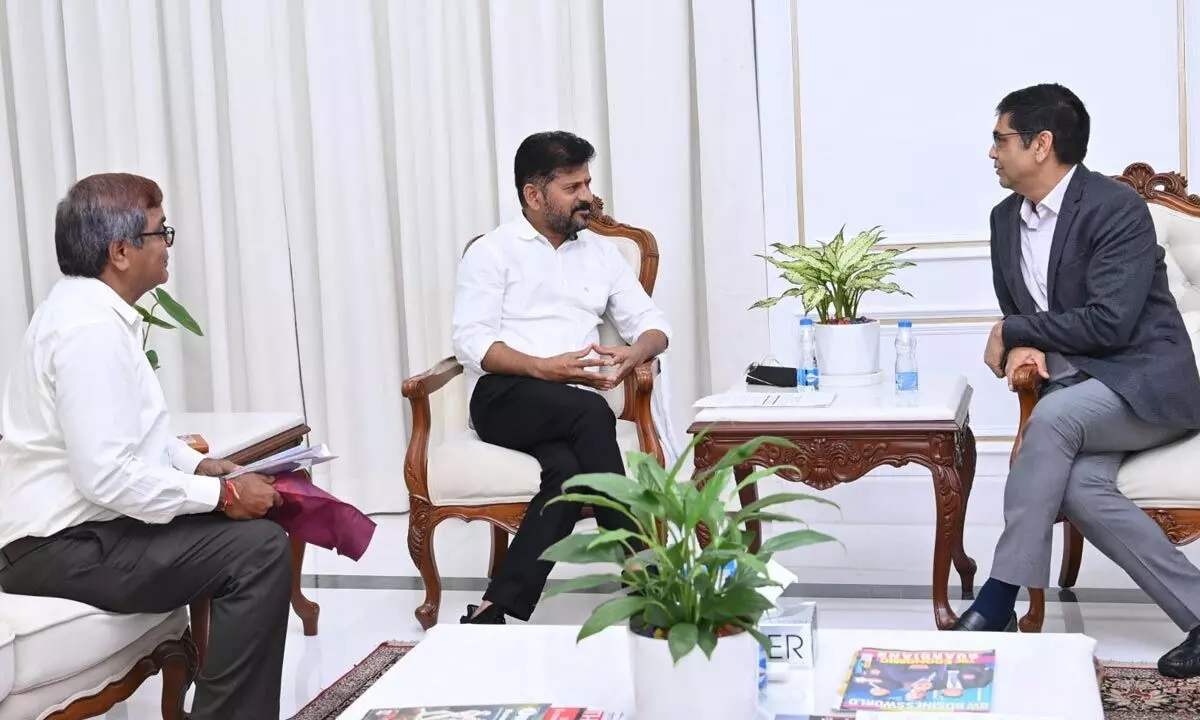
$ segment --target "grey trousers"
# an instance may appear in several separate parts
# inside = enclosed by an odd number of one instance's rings
[[[990,577],[1018,586],[1043,588],[1049,585],[1053,525],[1060,509],[1090,542],[1125,571],[1180,628],[1188,631],[1200,623],[1200,571],[1170,542],[1159,526],[1116,488],[1116,475],[1127,453],[1152,448],[1181,438],[1187,431],[1148,424],[1137,418],[1123,399],[1096,379],[1089,379],[1081,383],[1048,392],[1038,403],[1025,428],[1022,444],[1009,473],[1004,496],[1005,528],[997,545]]]
[[[205,596],[211,598],[210,645],[197,682],[190,717],[194,720],[274,720],[280,717],[280,689],[291,582],[291,559],[288,538],[278,525],[268,520],[236,521],[212,513],[182,516],[165,525],[150,525],[128,518],[82,524],[63,532],[0,572],[0,587],[7,593],[66,598],[118,613],[167,613]]]

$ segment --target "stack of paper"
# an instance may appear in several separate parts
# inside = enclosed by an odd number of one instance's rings
[[[777,393],[763,392],[724,393],[703,397],[693,405],[697,408],[755,408],[764,407],[785,408],[828,407],[836,398],[836,393],[821,391]]]
[[[331,454],[323,443],[312,447],[299,446],[281,452],[245,466],[227,475],[229,479],[248,473],[257,473],[265,475],[275,475],[305,469],[335,459],[337,456]]]

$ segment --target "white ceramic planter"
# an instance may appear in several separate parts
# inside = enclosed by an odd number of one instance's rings
[[[828,324],[815,324],[815,335],[818,366],[822,379],[829,376],[864,376],[879,373],[880,325],[874,320],[865,323],[840,325]]]
[[[747,633],[720,638],[710,660],[698,647],[674,665],[666,640],[647,638],[630,631],[636,714],[637,719],[656,720],[754,720],[758,713],[758,643]]]

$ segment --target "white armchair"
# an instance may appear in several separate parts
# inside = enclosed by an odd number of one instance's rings
[[[1117,179],[1134,188],[1148,202],[1159,244],[1165,248],[1169,284],[1183,317],[1194,348],[1200,356],[1200,196],[1187,194],[1187,180],[1176,172],[1157,173],[1146,163],[1133,163]],[[1130,455],[1121,466],[1117,480],[1118,489],[1156,521],[1175,545],[1185,545],[1200,537],[1200,486],[1188,468],[1200,466],[1200,434],[1191,434],[1165,446]],[[1060,516],[1063,527],[1064,547],[1059,579],[1060,588],[1070,588],[1076,583],[1081,562],[1084,538],[1076,528]],[[1041,379],[1030,369],[1014,377],[1014,387],[1020,399],[1021,415],[1013,456],[1020,444],[1020,435],[1037,401]],[[1044,590],[1030,589],[1030,608],[1019,624],[1024,632],[1040,632],[1044,618]]]
[[[125,615],[111,613],[69,600],[0,593],[0,720],[80,720],[101,715],[133,694],[143,681],[161,670],[163,675],[162,716],[165,720],[182,720],[184,698],[197,673],[197,650],[189,635],[187,610],[183,607],[169,614]]]

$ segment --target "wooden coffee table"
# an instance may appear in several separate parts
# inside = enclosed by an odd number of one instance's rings
[[[756,468],[793,464],[800,472],[786,471],[779,476],[821,490],[859,479],[875,468],[915,463],[930,469],[937,509],[932,586],[935,624],[946,630],[956,619],[947,595],[951,561],[961,579],[964,599],[972,597],[976,563],[966,554],[963,545],[964,518],[976,468],[976,444],[967,418],[972,391],[964,376],[922,376],[920,389],[914,396],[899,398],[890,383],[858,388],[828,388],[838,396],[830,406],[822,408],[726,408],[701,410],[688,433],[708,432],[694,452],[697,475],[714,466],[730,449],[761,435],[784,437],[798,447],[794,450],[773,445],[763,446],[734,473],[740,482]],[[743,488],[739,497],[743,506],[759,499],[756,485]],[[761,526],[753,522],[750,528],[756,535],[754,550],[761,544]],[[738,385],[729,392],[764,391],[761,387]]]

